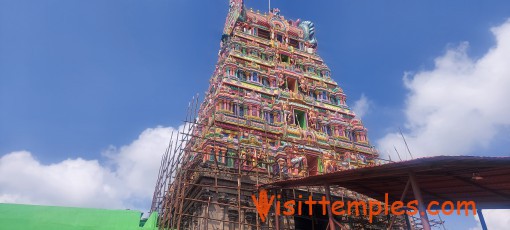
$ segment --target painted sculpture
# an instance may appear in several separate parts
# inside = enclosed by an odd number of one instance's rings
[[[378,165],[378,155],[367,139],[367,130],[346,103],[346,95],[333,79],[329,68],[317,53],[317,43],[314,24],[310,21],[288,20],[276,9],[264,14],[246,9],[242,0],[231,0],[218,54],[218,60],[203,102],[193,123],[190,137],[183,148],[183,161],[171,162],[179,167],[175,172],[176,178],[170,186],[168,196],[163,200],[164,208],[160,223],[173,229],[251,229],[270,229],[259,225],[249,196],[250,192],[255,193],[258,185],[276,180],[292,179],[360,167]],[[297,189],[302,194],[308,193]],[[292,226],[292,220],[287,225]]]
[[[218,62],[200,114],[201,119],[215,128],[202,128],[199,133],[204,137],[215,137],[202,142],[197,148],[207,149],[211,154],[202,159],[206,163],[235,168],[241,162],[243,170],[255,170],[274,174],[279,178],[298,177],[368,166],[376,164],[377,153],[368,141],[366,128],[346,104],[346,96],[331,76],[331,71],[317,53],[317,42],[314,24],[310,21],[286,20],[277,9],[265,14],[246,9],[241,0],[231,0]],[[219,149],[208,148],[208,146],[223,146]]]

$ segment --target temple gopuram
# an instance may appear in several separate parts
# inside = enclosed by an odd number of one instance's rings
[[[179,133],[176,141],[171,144],[163,158],[153,202],[152,211],[159,212],[159,229],[219,229],[223,230],[260,229],[325,229],[328,223],[319,206],[313,215],[275,216],[274,205],[265,223],[260,219],[250,195],[257,194],[259,185],[279,180],[285,180],[380,164],[376,150],[370,145],[367,135],[367,130],[346,103],[346,96],[340,86],[333,80],[331,72],[318,53],[314,25],[311,21],[288,20],[276,8],[267,13],[247,9],[241,0],[231,0],[221,42],[216,68],[210,80],[210,86],[201,105],[196,98],[190,104],[185,126]],[[347,229],[386,229],[390,216],[377,216],[370,224],[366,218],[346,215],[334,217]],[[325,193],[319,189],[301,188],[289,190],[271,191],[280,194],[282,202],[288,199],[300,200],[312,196],[318,200]],[[334,199],[369,200],[369,198],[338,187],[331,190]],[[397,218],[393,228],[402,229],[402,218]]]

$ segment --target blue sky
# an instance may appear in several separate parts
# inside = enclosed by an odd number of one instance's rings
[[[193,95],[205,91],[216,62],[220,38],[227,10],[227,0],[188,1],[180,0],[154,0],[148,1],[114,0],[50,0],[44,1],[0,0],[0,156],[26,149],[37,162],[46,165],[77,158],[108,164],[112,159],[104,156],[109,152],[121,153],[124,146],[130,146],[142,137],[141,133],[155,127],[178,127],[182,122],[187,104]],[[467,0],[435,1],[338,1],[272,0],[272,7],[278,7],[287,18],[312,20],[315,24],[319,53],[332,70],[333,77],[346,92],[349,105],[354,106],[364,94],[366,100],[363,118],[373,144],[402,127],[411,137],[420,135],[410,117],[413,107],[406,104],[419,89],[404,85],[403,77],[406,72],[416,79],[433,75],[438,67],[438,58],[468,42],[470,47],[460,51],[475,61],[485,56],[490,48],[496,46],[496,37],[490,29],[500,26],[510,18],[510,1],[474,1]],[[509,139],[507,123],[502,121],[495,124],[481,124],[505,131],[490,135],[479,144],[466,149],[453,149],[454,153],[489,155],[510,155],[502,148]],[[267,1],[246,0],[246,5],[267,12]],[[496,119],[507,114],[489,115],[487,119]],[[475,220],[455,222],[467,222],[465,226],[474,226]],[[437,151],[450,150],[440,147]]]

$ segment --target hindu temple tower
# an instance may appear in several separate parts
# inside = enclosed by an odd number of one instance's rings
[[[318,46],[313,22],[308,21],[290,20],[281,15],[277,8],[266,14],[246,9],[242,0],[231,0],[221,42],[217,64],[204,99],[196,112],[189,116],[187,130],[182,131],[181,142],[175,144],[170,152],[164,157],[153,204],[153,211],[160,211],[159,226],[164,229],[275,229],[275,216],[271,216],[269,221],[260,222],[250,195],[257,192],[257,185],[277,180],[300,177],[377,164],[377,153],[367,139],[367,130],[346,103],[346,96],[340,86],[333,80],[331,71],[316,51]],[[279,217],[279,229],[324,229],[328,218],[320,216]],[[297,199],[298,195],[321,194],[320,190],[302,189],[279,191],[287,198]],[[367,224],[363,221],[339,216],[339,221],[345,223],[347,229],[355,229],[360,224]],[[357,195],[341,189],[333,191],[335,196],[347,199]]]

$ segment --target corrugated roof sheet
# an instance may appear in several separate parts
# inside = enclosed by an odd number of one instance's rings
[[[385,164],[379,166],[360,168],[319,175],[298,179],[285,180],[263,185],[267,188],[285,188],[309,186],[337,185],[382,201],[388,192],[390,202],[399,200],[407,183],[410,172],[414,172],[425,203],[435,200],[439,202],[446,201],[475,201],[478,208],[510,208],[510,157],[486,157],[464,156],[439,156]],[[403,202],[407,202],[416,199],[410,188]]]

